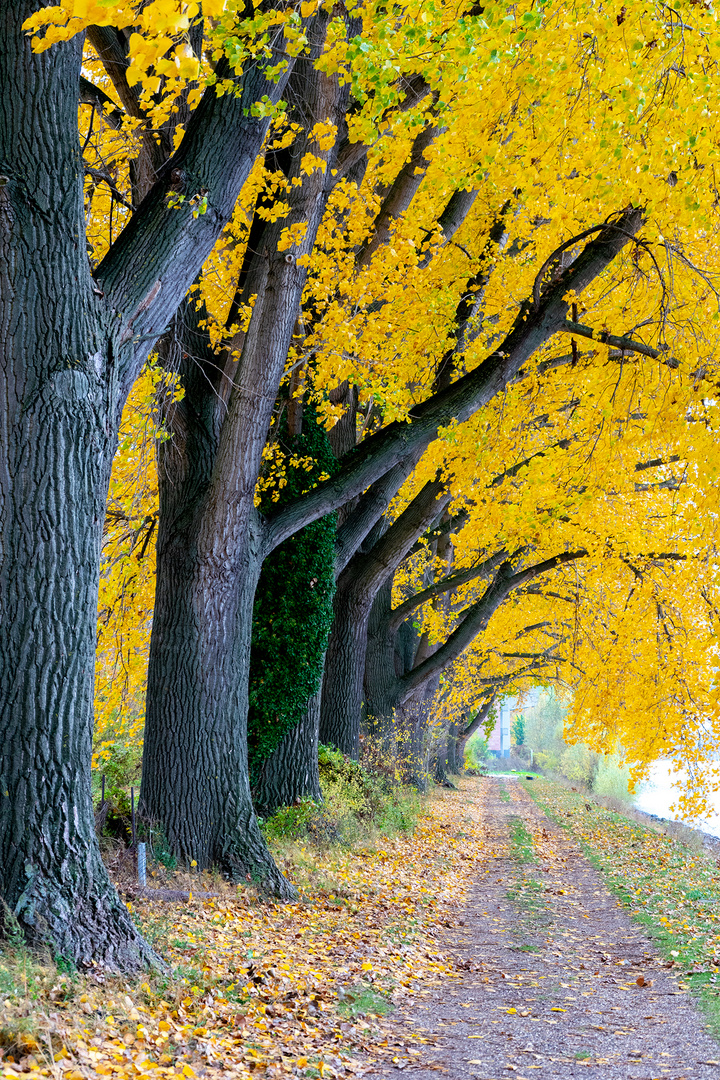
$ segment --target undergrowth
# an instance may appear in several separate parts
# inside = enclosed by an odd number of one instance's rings
[[[398,782],[394,776],[379,773],[329,747],[321,746],[319,750],[320,785],[323,797],[322,805],[306,798],[294,806],[280,808],[273,816],[262,823],[264,835],[272,847],[283,848],[289,842],[305,841],[323,849],[336,843],[347,848],[359,843],[368,843],[401,833],[408,833],[413,830],[423,810],[423,800],[417,791]]]
[[[128,903],[131,914],[166,963],[165,969],[127,977],[99,971],[61,974],[51,955],[37,957],[26,948],[17,923],[8,917],[0,947],[0,1077],[51,1076],[72,1080],[109,1075],[132,1077],[151,1073],[158,1080],[191,1080],[199,1074],[209,1080],[243,1080],[256,1071],[280,1080],[345,1080],[399,1058],[408,1063],[416,1050],[399,1051],[382,1032],[382,1015],[442,981],[458,977],[454,960],[437,945],[438,928],[450,925],[476,877],[483,855],[481,803],[474,781],[462,780],[462,791],[435,790],[418,818],[419,800],[403,805],[408,794],[331,757],[324,765],[328,807],[340,805],[335,819],[357,830],[358,841],[321,847],[306,841],[292,841],[292,864],[280,857],[299,889],[299,899],[287,903],[261,898],[248,885],[236,886],[201,872],[178,871],[171,884],[191,890],[191,899],[166,903],[143,896]],[[395,814],[416,814],[414,831],[381,832],[366,815],[374,808],[388,830]]]

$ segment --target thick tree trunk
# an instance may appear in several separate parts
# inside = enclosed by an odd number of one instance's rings
[[[264,228],[261,245],[248,253],[243,284],[244,294],[255,297],[249,328],[234,345],[242,349],[238,363],[230,363],[218,383],[217,368],[204,392],[196,379],[173,428],[178,445],[166,452],[177,456],[163,485],[158,536],[158,583],[148,677],[146,729],[141,803],[144,814],[165,830],[170,847],[185,863],[195,860],[201,868],[216,863],[232,876],[247,875],[273,894],[286,898],[296,893],[273,863],[259,830],[252,805],[247,756],[248,683],[254,596],[263,560],[272,548],[264,544],[261,520],[254,505],[254,494],[275,403],[297,320],[306,274],[301,257],[312,249],[332,185],[333,150],[324,152],[328,169],[303,176],[300,140],[289,157],[287,180],[299,180],[288,191],[289,214]],[[321,11],[314,24],[318,35],[310,56],[297,60],[290,97],[303,105],[302,121],[332,119],[342,126],[348,93],[336,76],[326,77],[313,69],[330,15]],[[283,229],[305,224],[305,235],[290,254],[281,244]],[[187,419],[193,441],[188,442]]]
[[[365,594],[357,595],[350,582],[344,582],[341,576],[334,602],[334,619],[326,656],[321,702],[319,734],[320,742],[335,747],[345,754],[356,759],[359,755],[361,710],[368,620],[372,599]]]
[[[359,552],[346,566],[339,578],[334,607],[334,622],[327,654],[321,711],[320,738],[353,757],[359,753],[359,737],[367,643],[368,621],[375,597],[384,583],[391,580],[395,570],[419,536],[447,505],[450,497],[441,481],[437,479],[426,483],[418,494],[386,531],[383,522],[379,522],[365,542],[366,550]]]
[[[264,763],[259,781],[253,790],[254,803],[258,812],[266,816],[272,813],[279,807],[292,805],[305,797],[322,803],[319,774],[318,755],[321,688],[317,692],[309,699],[305,716],[286,734],[278,747]]]
[[[81,967],[94,963],[112,969],[136,969],[154,959],[111,884],[97,848],[90,791],[96,610],[104,507],[116,432],[108,418],[117,414],[116,331],[93,292],[85,251],[77,110],[82,43],[78,39],[40,56],[33,54],[20,26],[37,4],[11,0],[0,7],[0,174],[0,511],[2,518],[0,545],[0,731],[0,895],[31,942],[41,943]]]
[[[383,584],[376,595],[369,618],[364,673],[364,715],[369,735],[382,749],[383,754],[390,760],[398,758],[405,759],[408,753],[409,733],[399,730],[394,714],[397,703],[396,690],[398,683],[398,664],[403,662],[396,649],[397,633],[388,631],[388,621],[391,610],[392,590],[392,578]]]
[[[469,736],[460,733],[456,736],[455,745],[455,756],[458,775],[465,775],[465,747]]]
[[[447,768],[449,773],[453,775],[462,775],[463,771],[463,758],[459,755],[458,732],[458,726],[454,723],[449,724],[447,738]]]
[[[158,583],[150,660],[148,705],[141,805],[145,818],[162,826],[171,849],[185,864],[195,860],[200,868],[217,865],[230,876],[250,878],[266,890],[287,898],[295,892],[274,865],[257,825],[250,793],[246,749],[247,695],[253,599],[262,561],[251,534],[242,563],[225,572],[222,552],[202,552],[202,538],[196,537],[191,547],[185,548],[176,529],[171,536],[161,531],[158,536]]]
[[[201,314],[184,304],[165,338],[161,352],[166,367],[181,374],[186,396],[166,410],[166,419],[175,437],[159,444],[160,513],[157,546],[157,582],[149,664],[146,722],[140,809],[147,822],[162,829],[171,851],[186,864],[195,861],[200,868],[218,864],[230,877],[248,877],[281,896],[294,892],[278,871],[266,847],[255,818],[250,793],[246,751],[247,685],[253,598],[261,566],[259,543],[245,520],[246,540],[237,563],[232,563],[214,534],[208,532],[204,517],[221,434],[215,389],[216,357],[203,349],[204,338],[196,326]]]

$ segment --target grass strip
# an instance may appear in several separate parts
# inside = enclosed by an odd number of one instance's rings
[[[644,826],[590,800],[586,795],[570,791],[545,779],[523,784],[524,789],[555,823],[568,831],[579,844],[591,863],[603,874],[609,888],[635,921],[639,922],[655,943],[659,952],[681,977],[679,988],[692,990],[697,996],[715,1036],[720,1035],[720,872],[717,861],[707,851],[694,849],[648,826]]]

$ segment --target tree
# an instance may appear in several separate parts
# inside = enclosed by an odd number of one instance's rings
[[[494,352],[480,369],[427,400],[410,425],[393,423],[372,436],[337,475],[287,506],[261,516],[254,504],[254,493],[280,382],[288,362],[297,363],[294,339],[303,292],[311,326],[313,307],[327,308],[327,281],[321,274],[306,280],[304,270],[320,234],[319,259],[324,257],[326,218],[345,217],[349,196],[340,183],[347,169],[364,165],[368,148],[348,140],[350,95],[346,83],[327,75],[318,61],[326,25],[318,15],[316,55],[298,61],[287,87],[293,154],[270,147],[263,163],[270,192],[283,191],[285,217],[275,221],[263,197],[257,203],[231,305],[224,309],[222,334],[228,351],[218,359],[199,347],[182,347],[190,318],[174,331],[178,359],[173,366],[194,389],[180,402],[171,454],[159,475],[169,479],[166,502],[161,489],[161,516],[158,537],[158,582],[149,673],[142,795],[143,813],[162,826],[175,853],[202,866],[217,863],[229,873],[251,873],[264,887],[286,896],[289,890],[269,858],[255,825],[244,753],[252,603],[263,558],[298,529],[348,503],[377,481],[391,499],[419,456],[444,424],[463,420],[490,398],[565,318],[564,290],[580,290],[606,267],[640,224],[641,213],[632,211],[604,231],[538,302],[532,318],[519,314],[504,343],[508,359]],[[410,167],[401,167],[372,215],[373,239],[352,252],[352,274],[364,271],[419,188],[418,163],[431,143],[434,125],[424,78],[416,91],[411,72],[394,95],[396,122],[374,86],[369,108],[395,134],[400,120],[421,130],[410,141]],[[438,220],[460,223],[471,204],[444,176]],[[334,41],[352,41],[355,28],[349,20],[333,24]],[[316,130],[325,123],[333,134],[318,154]],[[309,152],[322,163],[300,184]],[[288,252],[269,267],[265,252]],[[472,27],[462,28],[459,45],[466,46]],[[358,543],[368,522],[366,516],[356,528]],[[452,168],[467,173],[465,158]],[[324,318],[317,333],[329,331]]]
[[[462,246],[445,243],[478,203],[461,185],[460,177],[477,176],[476,163],[485,135],[433,173],[429,157],[440,144],[466,137],[469,95],[451,92],[452,76],[444,75],[440,90],[431,95],[426,74],[408,69],[388,113],[376,88],[364,98],[376,130],[378,118],[388,126],[373,161],[359,133],[368,121],[352,118],[354,141],[329,117],[338,134],[327,152],[337,159],[337,181],[306,190],[295,185],[319,114],[298,112],[291,78],[288,93],[291,121],[299,128],[290,161],[280,145],[269,150],[263,162],[265,185],[261,198],[250,192],[257,206],[249,231],[231,235],[227,248],[244,250],[238,276],[232,278],[231,303],[215,304],[216,340],[228,350],[219,359],[206,351],[206,344],[182,348],[183,334],[196,334],[188,315],[174,330],[180,354],[177,364],[193,391],[178,412],[177,446],[183,448],[178,476],[169,467],[160,471],[173,484],[162,514],[168,523],[168,533],[161,526],[160,581],[148,699],[148,729],[143,800],[147,814],[163,823],[177,851],[187,859],[192,853],[201,864],[214,859],[231,869],[251,865],[275,888],[281,887],[254,834],[242,761],[231,756],[209,784],[202,761],[193,762],[192,743],[230,745],[243,745],[244,683],[249,645],[249,597],[229,595],[227,612],[237,613],[238,630],[212,646],[233,656],[224,664],[203,662],[201,637],[194,636],[191,614],[200,610],[211,580],[216,598],[223,590],[212,569],[223,528],[236,554],[249,534],[263,550],[239,574],[250,595],[263,553],[308,521],[351,501],[372,485],[341,527],[342,558],[353,553],[412,471],[418,455],[448,421],[461,421],[484,404],[551,333],[551,324],[540,328],[539,310],[546,267],[528,277],[538,226],[528,226],[516,188],[518,162],[535,138],[524,119],[517,121],[513,150],[483,188],[482,209],[473,219],[471,274],[460,264],[467,259],[467,235]],[[312,358],[312,383],[317,393],[325,386],[330,398],[346,373],[338,357],[338,339],[347,344],[343,355],[353,357],[368,386],[375,386],[383,407],[368,413],[365,446],[333,481],[263,520],[255,516],[247,494],[256,483],[262,446],[284,367],[300,368]],[[498,318],[508,331],[504,351],[516,349],[506,370],[497,371],[498,355],[492,352],[484,369],[477,368],[416,409],[412,399],[418,383],[416,366],[407,361],[429,351],[411,299],[399,297],[392,311],[395,326],[411,311],[398,377],[392,387],[385,375],[375,376],[376,357],[364,373],[365,350],[395,348],[393,335],[387,329],[391,309],[377,294],[395,290],[413,274],[428,271],[435,294],[453,297],[453,310],[442,312],[440,342],[462,339],[455,298],[471,283],[473,289],[481,288],[488,239],[492,237],[498,213],[514,194],[522,224],[507,245],[522,272],[508,290],[506,263],[494,288],[512,296],[523,279],[533,302],[518,317],[515,299],[487,313],[483,334],[461,342],[458,371],[478,363],[483,348],[497,344]],[[263,306],[266,287],[264,250],[280,246],[309,260],[310,273],[305,283],[302,324],[297,323],[298,282],[290,281],[285,291],[271,290],[272,306]],[[404,388],[400,416],[412,409],[413,423],[388,426],[372,435],[373,426],[398,412],[397,387]],[[203,806],[197,808],[198,822],[182,824],[186,788],[203,794]],[[222,475],[236,445],[255,447],[234,477]],[[428,33],[434,56],[441,41],[445,60],[452,55],[441,13],[440,26],[432,25]],[[286,201],[284,225],[270,219],[273,194],[289,187],[291,197]],[[196,655],[178,679],[174,633],[182,626],[182,650]],[[211,669],[221,699],[209,701],[198,672]],[[200,632],[211,636],[236,618],[221,619],[216,608]],[[226,820],[236,814],[235,803],[225,804],[221,792],[239,790],[240,827]],[[578,290],[588,264],[580,259],[561,282],[568,289],[576,270]],[[533,49],[555,40],[544,36],[546,28],[542,24],[525,57],[532,66]],[[459,20],[460,46],[472,45],[472,24]],[[543,84],[542,99],[557,108],[557,83]],[[578,334],[590,332],[575,320],[559,320],[554,326]],[[568,260],[569,245],[556,250],[555,280]],[[173,777],[182,762],[183,770],[196,770],[184,785],[174,785]],[[273,369],[262,366],[268,334],[272,336]],[[362,685],[362,658],[352,660],[354,686]],[[303,87],[321,84],[321,75],[303,70]],[[221,520],[229,493],[237,508],[231,520]],[[623,218],[616,239],[633,230],[636,218]],[[353,42],[346,25],[336,40],[347,50]],[[608,50],[596,72],[603,78],[603,65],[618,41],[606,37]],[[549,193],[548,173],[557,184],[556,164],[543,174],[544,192]],[[574,108],[577,84],[566,87],[568,106]],[[436,111],[447,125],[447,135],[436,130]],[[597,256],[601,246],[589,243],[587,257]],[[628,142],[636,155],[641,144],[632,134]],[[509,64],[517,61],[513,46],[504,54]],[[227,410],[226,398],[231,376],[235,387]],[[648,69],[648,85],[654,85],[659,72]],[[393,151],[396,146],[411,158],[407,164]],[[208,548],[199,550],[194,536],[203,536]],[[356,170],[360,183],[349,184],[350,169]],[[241,506],[234,497],[241,488],[246,500]],[[186,729],[180,721],[189,716],[197,717]],[[239,573],[226,583],[231,595]],[[648,115],[643,140],[652,132]],[[305,338],[293,340],[298,324]],[[203,451],[185,452],[187,442]],[[209,496],[212,484],[223,497]],[[483,391],[472,397],[485,379],[489,380]],[[538,332],[532,341],[522,330]],[[470,315],[480,315],[466,300]],[[430,352],[434,359],[438,351],[436,340]],[[583,208],[597,200],[596,190]],[[385,144],[394,152],[382,157]],[[533,125],[537,120],[537,107],[533,105]],[[438,360],[449,351],[443,344]],[[588,224],[578,220],[580,233]],[[338,674],[334,662],[327,671]],[[171,546],[179,561],[174,566]]]
[[[344,524],[359,544],[432,442],[463,447],[483,410],[558,332],[586,338],[593,330],[570,315],[575,298],[601,276],[641,226],[640,204],[652,203],[653,221],[673,238],[663,249],[683,261],[685,240],[696,240],[707,270],[712,201],[712,137],[700,123],[691,145],[682,132],[693,112],[714,100],[712,42],[688,25],[715,17],[688,4],[688,20],[668,23],[665,9],[614,21],[591,5],[573,5],[569,38],[564,7],[552,14],[488,5],[458,19],[456,9],[364,9],[361,34],[352,15],[269,7],[245,22],[206,3],[208,38],[195,48],[197,5],[164,11],[165,0],[155,0],[139,12],[125,5],[71,8],[45,16],[47,52],[33,56],[18,29],[32,5],[9,4],[2,37],[19,109],[3,149],[12,236],[27,258],[13,283],[32,281],[47,248],[73,272],[44,278],[34,294],[9,294],[18,320],[40,294],[55,313],[56,357],[68,357],[66,342],[84,342],[79,365],[42,368],[62,391],[66,423],[98,379],[104,399],[67,456],[36,437],[32,409],[14,407],[29,371],[24,344],[8,349],[6,422],[21,462],[41,450],[48,465],[36,481],[38,499],[62,504],[62,521],[13,487],[5,575],[12,632],[2,660],[15,678],[33,613],[44,610],[50,668],[34,657],[30,672],[53,670],[71,620],[73,679],[62,679],[62,715],[70,733],[42,778],[84,771],[82,787],[67,796],[82,857],[91,850],[87,773],[91,631],[103,500],[121,406],[152,342],[173,324],[162,350],[187,383],[172,435],[178,458],[162,503],[143,799],[148,813],[163,823],[177,852],[242,873],[250,868],[280,894],[289,891],[266,854],[251,811],[245,747],[248,660],[254,590],[263,557],[303,526],[366,494]],[[366,437],[335,477],[263,518],[254,507],[254,493],[280,379],[307,354],[320,398],[351,378],[366,409]],[[89,35],[106,71],[126,76],[102,91],[114,101],[105,117],[139,134],[114,176],[89,176],[125,223],[92,276],[84,261],[76,116],[80,89],[93,110],[101,88],[80,84],[80,52],[73,35],[93,20],[107,24]],[[506,253],[483,297],[482,332],[463,353],[451,384],[427,396],[456,325],[457,300],[480,266],[492,224],[510,199],[512,214]],[[611,344],[651,308],[639,283],[655,256],[633,244],[626,279],[591,297],[599,327],[609,319]],[[15,907],[39,839],[31,820],[18,856],[16,810],[3,818],[3,895]],[[46,117],[28,87],[48,87],[41,100],[63,104],[44,159],[30,158],[23,132],[45,130]],[[80,585],[70,590],[79,618],[70,620],[47,539],[48,522]],[[73,463],[85,502],[70,524],[59,462]],[[12,703],[11,747],[36,706],[30,683]],[[199,283],[210,327],[195,304],[181,303],[235,212]],[[60,874],[61,852],[56,849],[41,866],[36,891]],[[273,104],[286,94],[290,128],[279,124],[266,144]],[[42,744],[56,720],[51,701],[31,727]],[[79,918],[64,947],[81,960],[88,956]],[[19,223],[33,215],[50,234],[36,247]],[[619,172],[596,170],[610,140],[618,150]],[[85,869],[72,886],[91,904],[96,888]],[[156,164],[152,127],[175,153]],[[416,475],[424,485],[438,472],[433,450]],[[59,799],[37,792],[37,807],[65,806],[66,779]],[[641,63],[621,53],[630,33],[640,45]],[[98,957],[117,957],[93,923]],[[60,177],[75,201],[62,201],[47,177]],[[667,324],[665,305],[652,330],[662,346]],[[558,118],[578,121],[585,109],[594,119],[571,132]],[[13,770],[5,789],[16,794],[25,782]],[[254,206],[255,234],[237,223]],[[48,562],[42,574],[27,573],[41,552]],[[573,135],[546,153],[556,130]],[[617,92],[619,65],[633,91]],[[59,432],[63,414],[53,413],[48,430]],[[49,581],[44,608],[35,593]],[[466,231],[445,244],[465,217]],[[182,123],[168,119],[178,101]],[[188,660],[178,667],[176,644]],[[59,278],[81,283],[68,291]]]
[[[6,113],[0,136],[3,285],[0,294],[3,357],[0,372],[3,435],[0,493],[4,529],[0,581],[4,627],[0,647],[0,709],[4,739],[0,773],[0,893],[31,940],[49,942],[58,953],[79,964],[94,962],[125,970],[153,959],[108,880],[95,840],[90,785],[94,651],[100,548],[108,482],[122,406],[149,350],[148,336],[165,328],[228,220],[270,125],[266,117],[248,115],[260,99],[278,100],[291,65],[278,53],[260,61],[244,79],[240,93],[220,96],[212,86],[204,95],[171,162],[92,275],[84,244],[83,175],[78,128],[82,51],[79,37],[47,51],[35,53],[21,27],[40,6],[27,0],[11,0],[0,13],[0,65],[13,105]],[[167,192],[184,183],[206,191],[208,212],[194,216],[192,206],[169,207]]]

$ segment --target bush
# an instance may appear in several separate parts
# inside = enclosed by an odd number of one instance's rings
[[[535,765],[544,771],[583,786],[594,794],[622,800],[626,803],[633,800],[628,791],[629,769],[623,765],[619,754],[598,754],[583,742],[569,743],[564,740],[564,724],[567,708],[559,698],[550,692],[542,696],[539,704],[525,713],[525,744],[533,749]]]
[[[466,768],[480,768],[486,761],[489,755],[489,746],[488,741],[484,736],[482,730],[478,730],[466,741],[464,756],[464,763]]]
[[[349,845],[368,838],[375,833],[389,835],[412,830],[422,810],[422,800],[415,790],[399,784],[386,775],[377,774],[359,762],[349,758],[333,748],[321,746],[319,750],[319,770],[323,804],[319,805],[309,798],[289,807],[281,808],[261,826],[268,841],[308,840],[322,846],[334,843]]]

